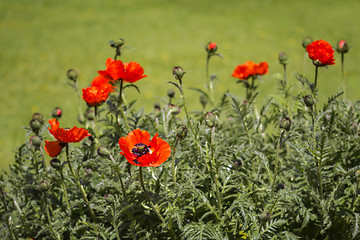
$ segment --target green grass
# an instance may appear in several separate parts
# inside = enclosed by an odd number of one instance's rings
[[[159,0],[149,1],[131,0],[121,1],[54,1],[0,0],[0,43],[1,47],[0,62],[0,88],[3,92],[0,96],[0,167],[4,167],[14,159],[13,150],[26,139],[22,126],[27,126],[33,112],[42,112],[47,119],[52,109],[57,106],[62,107],[64,114],[61,123],[63,127],[75,125],[77,116],[76,95],[67,84],[66,71],[70,68],[79,69],[79,84],[81,88],[86,87],[97,74],[97,70],[105,69],[105,59],[114,55],[113,50],[107,45],[107,41],[119,37],[124,37],[127,46],[132,48],[124,51],[121,59],[125,61],[137,61],[143,66],[148,77],[137,84],[143,94],[137,94],[135,90],[130,89],[125,93],[129,99],[138,99],[137,106],[144,105],[147,112],[151,111],[153,103],[159,101],[158,97],[165,96],[172,76],[171,71],[173,66],[180,65],[187,71],[184,80],[184,87],[205,87],[205,52],[202,46],[211,41],[216,42],[225,59],[215,58],[211,60],[210,71],[217,74],[216,93],[218,98],[226,89],[239,95],[244,93],[243,87],[236,84],[231,74],[236,65],[249,60],[256,62],[267,61],[270,65],[269,74],[264,76],[259,88],[261,92],[258,101],[263,101],[266,97],[277,93],[277,82],[272,76],[277,73],[281,73],[282,69],[277,60],[277,54],[284,50],[292,61],[288,68],[289,80],[290,84],[298,84],[293,76],[295,72],[303,72],[313,81],[314,69],[309,59],[304,58],[305,51],[301,46],[301,39],[307,35],[313,36],[314,40],[323,39],[334,45],[339,39],[346,39],[352,47],[345,57],[347,77],[347,95],[350,100],[358,100],[357,91],[360,86],[360,71],[358,67],[360,55],[358,46],[359,32],[355,23],[360,22],[357,11],[360,7],[359,0],[339,1],[272,1],[268,0],[248,1],[229,0],[225,1],[194,0],[175,1]],[[322,100],[341,90],[340,71],[340,56],[336,53],[337,65],[319,71],[319,81],[320,95]],[[193,108],[197,107],[198,95],[187,90],[187,97]]]

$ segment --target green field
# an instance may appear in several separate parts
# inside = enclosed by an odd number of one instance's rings
[[[182,66],[187,72],[183,86],[204,88],[206,54],[203,46],[210,41],[215,41],[224,59],[216,58],[211,59],[210,71],[218,76],[216,86],[218,98],[226,89],[238,95],[244,94],[243,87],[230,75],[236,66],[250,60],[256,62],[265,61],[269,62],[269,72],[260,84],[260,96],[258,101],[263,101],[266,97],[277,93],[278,83],[272,76],[283,71],[276,57],[280,51],[285,51],[291,60],[288,70],[290,84],[297,84],[293,74],[300,71],[313,80],[314,68],[308,59],[301,45],[302,38],[310,34],[314,40],[323,39],[334,45],[341,39],[347,40],[352,47],[345,57],[345,64],[347,84],[347,97],[352,101],[358,100],[357,90],[360,86],[360,55],[359,46],[360,33],[357,25],[360,21],[358,13],[360,4],[359,0],[339,1],[314,1],[310,0],[298,1],[276,1],[266,0],[248,1],[230,0],[226,1],[192,0],[177,1],[163,0],[84,1],[18,0],[0,0],[0,43],[1,47],[0,62],[0,88],[2,92],[0,96],[0,169],[12,161],[14,149],[28,138],[22,126],[27,126],[33,112],[42,112],[46,118],[50,118],[50,111],[57,106],[61,107],[64,113],[61,123],[63,127],[76,125],[78,101],[74,92],[67,84],[66,72],[70,67],[79,70],[79,87],[86,87],[97,74],[98,70],[105,69],[105,60],[115,54],[106,41],[120,37],[124,38],[128,47],[123,53],[121,60],[138,62],[143,66],[148,77],[136,83],[142,92],[140,96],[134,89],[127,89],[126,96],[130,99],[137,99],[137,107],[144,105],[147,112],[151,111],[153,103],[159,101],[159,97],[164,97],[170,85],[166,82],[172,80],[171,69],[176,65]],[[322,100],[341,90],[340,55],[335,52],[336,65],[320,69],[318,84]],[[191,108],[198,107],[198,94],[187,92]],[[86,104],[81,102],[83,109]]]

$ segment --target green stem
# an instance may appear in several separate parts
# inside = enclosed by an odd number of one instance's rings
[[[342,81],[343,85],[344,97],[346,100],[346,83],[345,78],[344,63],[344,53],[342,53],[341,56],[341,69]]]
[[[48,221],[48,224],[51,232],[55,237],[56,239],[60,240],[60,238],[59,234],[54,231],[51,220],[50,215],[49,207],[47,201],[47,196],[45,191],[43,194],[43,199],[45,203],[46,213]]]
[[[96,222],[96,217],[94,212],[90,205],[89,201],[88,200],[87,195],[83,187],[80,182],[78,177],[75,173],[72,167],[71,162],[69,158],[68,143],[66,146],[66,152],[67,162],[69,166],[70,171],[79,189],[84,200],[90,211],[93,221]]]
[[[314,157],[314,162],[316,162],[317,166],[317,171],[319,186],[319,192],[321,197],[323,196],[322,181],[321,173],[322,165],[321,158],[317,159],[316,152],[316,127],[315,118],[313,121],[313,153],[312,153]]]
[[[111,160],[112,161],[117,175],[120,182],[124,197],[124,198],[127,203],[128,199],[127,195],[124,184],[122,180],[120,172],[115,160],[111,154],[109,154],[109,156]]]
[[[155,206],[151,200],[149,195],[144,185],[143,176],[142,167],[139,167],[139,175],[141,186],[151,206],[156,213],[159,218],[162,222],[165,222],[165,220],[161,215],[159,211],[156,206]]]
[[[123,85],[123,81],[124,80],[120,79],[119,96],[118,103],[118,107],[120,111],[121,116],[123,119],[126,127],[129,132],[131,131],[131,129],[129,125],[122,106],[122,97]]]
[[[69,204],[67,191],[64,178],[63,173],[61,168],[59,171],[60,172],[61,180],[61,186],[63,190],[65,201],[69,212],[71,211],[70,204]]]
[[[209,82],[210,99],[211,104],[213,104],[213,83],[209,75],[209,64],[210,56],[209,52],[207,56],[206,67],[206,77]]]
[[[279,157],[279,151],[281,143],[284,133],[284,131],[282,131],[280,135],[276,145],[275,158],[274,175],[274,177],[272,185],[272,189],[273,191],[276,183],[276,179],[278,174],[278,169],[279,165],[278,167]]]
[[[286,87],[287,84],[287,77],[286,64],[283,64],[284,72],[284,83]]]
[[[214,125],[211,129],[210,144],[211,166],[211,170],[213,173],[213,167],[215,167],[215,173],[216,174],[212,173],[214,183],[215,183],[217,197],[218,207],[218,214],[220,218],[222,215],[222,197],[220,193],[219,186],[219,179],[218,181],[219,173],[219,168],[217,164],[215,162],[215,150],[214,143],[215,133],[215,129]]]
[[[176,137],[175,142],[172,149],[173,149],[172,158],[172,169],[173,181],[175,184],[176,180],[176,174],[175,161],[176,147],[179,139],[180,138]]]
[[[315,79],[314,88],[313,92],[314,96],[315,97],[317,85],[318,71],[318,69],[319,67],[315,65]]]
[[[8,212],[6,199],[5,198],[5,193],[2,187],[0,187],[1,193],[1,198],[3,203],[4,209],[6,213]],[[9,222],[9,218],[6,219],[6,224],[11,236],[12,240],[17,240],[17,239],[14,234],[11,227]]]

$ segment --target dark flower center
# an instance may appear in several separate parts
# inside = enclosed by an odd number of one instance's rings
[[[137,158],[149,153],[150,153],[151,149],[150,151],[151,146],[148,146],[142,143],[135,144],[135,147],[131,149],[132,155],[133,153],[136,157]]]

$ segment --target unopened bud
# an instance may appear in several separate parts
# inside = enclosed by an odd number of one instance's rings
[[[180,81],[181,81],[183,76],[185,73],[185,72],[182,67],[178,66],[176,66],[173,68],[173,72],[172,70],[174,78]]]
[[[101,157],[109,157],[110,155],[110,153],[108,149],[104,147],[99,147],[97,151],[98,155]]]
[[[40,113],[35,113],[32,115],[32,119],[38,120],[41,124],[41,125],[44,124],[45,120],[42,114]]]
[[[89,178],[92,177],[93,171],[93,170],[89,168],[85,170],[85,176]]]
[[[176,135],[178,138],[182,139],[186,137],[188,133],[188,131],[185,125],[180,125],[177,130]]]
[[[288,63],[288,58],[286,54],[287,53],[281,52],[280,52],[278,56],[279,62],[279,63],[283,65],[287,65]]]
[[[302,41],[302,45],[306,50],[307,45],[311,44],[313,41],[313,40],[310,36],[306,36]]]
[[[282,130],[283,129],[287,131],[289,131],[291,127],[291,119],[287,117],[286,117],[282,119],[281,120],[279,124],[279,126]]]
[[[175,95],[175,91],[173,89],[169,89],[167,92],[167,96],[170,98],[173,98]]]
[[[73,69],[69,69],[67,72],[67,75],[68,79],[73,81],[76,82],[78,75],[77,71]]]
[[[277,183],[276,185],[276,189],[279,190],[281,190],[285,188],[285,184],[283,183]]]
[[[110,46],[114,48],[118,48],[124,45],[125,42],[123,38],[121,38],[114,40],[110,40],[109,42]]]
[[[39,182],[38,187],[41,192],[45,192],[49,190],[50,186],[50,182],[48,180],[44,179],[43,180]]]
[[[53,158],[50,162],[51,167],[53,167],[54,169],[58,169],[57,170],[62,168],[62,164],[60,160],[56,158]]]
[[[263,212],[263,213],[259,215],[259,218],[261,222],[266,222],[270,220],[271,216],[271,214],[267,211]]]
[[[114,203],[115,199],[115,197],[111,194],[106,194],[104,197],[105,201],[109,204],[110,204]]]
[[[218,117],[212,112],[207,112],[204,117],[205,122],[207,126],[211,128],[218,124]]]
[[[212,42],[209,42],[207,46],[206,47],[206,51],[209,53],[213,53],[217,51],[217,47],[216,43]]]
[[[343,54],[348,52],[349,50],[348,44],[347,41],[343,40],[341,40],[337,43],[336,50],[337,52]]]
[[[62,109],[58,107],[55,107],[52,112],[51,114],[53,118],[59,119],[62,115]]]
[[[31,129],[33,130],[33,132],[37,133],[40,128],[41,128],[42,124],[36,119],[32,119],[29,124]]]
[[[154,109],[158,109],[161,110],[161,108],[160,103],[156,102],[155,104],[154,102]]]
[[[40,137],[35,135],[31,137],[30,140],[30,144],[36,148],[39,148],[41,145],[42,141]]]
[[[313,105],[315,102],[314,98],[310,95],[306,95],[303,100],[304,100],[305,105],[308,107],[314,106]]]

